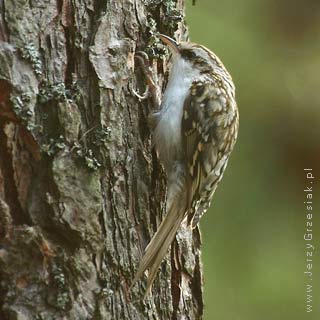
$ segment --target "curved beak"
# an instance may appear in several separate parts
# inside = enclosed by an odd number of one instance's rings
[[[179,44],[173,39],[163,34],[160,34],[160,39],[167,45],[175,52],[178,53],[180,52],[179,48]]]

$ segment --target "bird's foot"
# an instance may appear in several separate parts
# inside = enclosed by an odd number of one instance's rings
[[[137,97],[140,100],[145,100],[151,97],[154,107],[154,109],[158,110],[160,106],[160,91],[158,87],[154,78],[148,55],[144,52],[142,51],[138,51],[135,55],[135,60],[139,62],[139,65],[143,73],[147,83],[146,89],[144,93],[142,94],[138,93],[135,89],[133,92]]]

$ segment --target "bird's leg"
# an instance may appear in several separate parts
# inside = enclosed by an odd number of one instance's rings
[[[148,55],[145,52],[139,51],[135,54],[135,59],[138,61],[145,78],[147,83],[147,86],[145,92],[141,95],[134,90],[133,89],[134,94],[138,97],[139,100],[143,100],[147,99],[151,97],[154,108],[152,109],[157,110],[158,110],[160,106],[161,101],[160,96],[160,91],[156,83],[157,82],[154,78]]]

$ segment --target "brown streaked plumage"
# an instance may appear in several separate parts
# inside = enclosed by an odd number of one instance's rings
[[[237,105],[235,99],[235,88],[230,75],[218,57],[208,49],[201,45],[185,42],[179,44],[165,35],[160,35],[161,39],[172,49],[174,56],[168,83],[161,104],[161,110],[153,115],[155,126],[153,134],[153,139],[161,161],[166,171],[168,180],[167,211],[166,215],[146,249],[139,266],[132,285],[148,270],[147,293],[151,287],[159,267],[182,222],[186,217],[191,226],[195,227],[203,214],[209,207],[212,197],[222,177],[237,138],[239,119]]]

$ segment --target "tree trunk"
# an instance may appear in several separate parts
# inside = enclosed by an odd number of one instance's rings
[[[161,89],[165,85],[168,53],[158,40],[157,32],[174,35],[179,39],[186,39],[183,0],[111,0],[107,1],[37,0],[1,0],[0,41],[0,319],[201,319],[203,309],[199,230],[182,227],[157,277],[151,295],[144,299],[145,278],[128,291],[144,249],[157,228],[164,214],[166,186],[165,174],[152,147],[149,130],[146,119],[148,111],[153,108],[151,99],[139,101],[132,89],[142,92],[145,88],[145,78],[134,59],[135,51],[145,51],[150,58]]]

